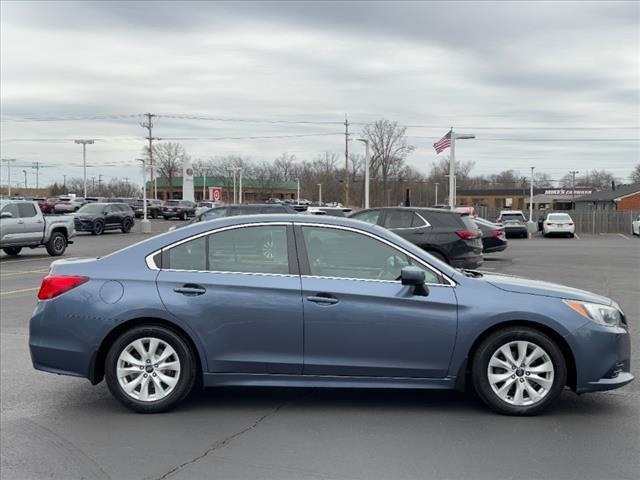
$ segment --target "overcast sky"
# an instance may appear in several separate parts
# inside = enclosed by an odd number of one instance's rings
[[[356,134],[367,123],[383,117],[409,126],[409,140],[416,148],[408,163],[426,172],[437,157],[431,145],[452,127],[461,132],[475,133],[478,139],[459,142],[457,159],[476,161],[473,173],[495,173],[511,167],[526,175],[532,165],[559,178],[568,171],[607,168],[624,182],[639,159],[640,6],[639,2],[405,2],[262,2],[258,3],[152,2],[1,2],[1,157],[17,159],[11,183],[22,177],[21,170],[33,162],[42,162],[41,183],[62,179],[62,175],[81,176],[81,147],[72,143],[75,138],[98,138],[88,149],[89,176],[141,178],[135,160],[145,143],[137,115],[148,111],[159,115],[154,136],[179,139],[193,158],[237,154],[267,161],[286,151],[308,160],[325,151],[344,153],[344,135],[327,135],[342,132],[346,113]],[[218,140],[214,138],[326,134],[287,138]],[[234,119],[229,121],[175,119],[171,115]],[[286,121],[281,123],[249,122],[245,120]],[[6,166],[2,167],[2,184],[6,183]],[[350,148],[359,152],[361,144],[353,142]],[[36,181],[29,169],[29,183]]]

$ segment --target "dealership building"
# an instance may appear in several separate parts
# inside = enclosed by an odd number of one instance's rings
[[[297,182],[293,181],[282,182],[260,181],[249,179],[243,179],[242,188],[243,203],[261,203],[270,198],[284,199],[296,199],[297,191]],[[204,198],[211,200],[215,199],[227,203],[233,203],[234,191],[233,180],[227,177],[200,177],[193,177],[195,201],[200,201]],[[183,177],[173,177],[171,189],[166,178],[156,178],[158,200],[176,199],[183,199]],[[154,198],[154,182],[148,181],[146,185],[148,198]],[[236,184],[236,192],[240,186],[237,179]]]

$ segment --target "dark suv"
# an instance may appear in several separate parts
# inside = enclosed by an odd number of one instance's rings
[[[147,199],[147,217],[155,219],[161,217],[163,214],[163,201],[159,200]],[[144,200],[137,200],[132,206],[134,213],[136,218],[142,218],[144,215]]]
[[[196,204],[194,202],[187,200],[167,200],[162,209],[162,215],[165,220],[176,217],[183,220],[187,220],[188,217],[195,217]]]
[[[455,267],[472,269],[479,267],[483,262],[482,247],[482,234],[471,218],[467,215],[443,209],[407,207],[405,208],[385,208],[364,210],[353,214],[349,217],[370,223],[379,225],[388,229],[420,247],[434,256]]]
[[[199,222],[211,220],[222,217],[245,215],[266,214],[277,214],[298,213],[292,206],[282,203],[274,203],[270,204],[252,204],[230,205],[216,207],[205,211],[195,217],[189,221],[185,223],[177,225],[175,228],[179,228]],[[175,229],[172,227],[171,230]]]
[[[120,229],[124,233],[130,232],[134,224],[134,215],[130,205],[123,203],[87,203],[73,214],[76,232],[90,232],[95,235],[101,235],[105,230]]]

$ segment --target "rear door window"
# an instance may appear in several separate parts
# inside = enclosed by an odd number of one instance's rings
[[[383,225],[386,228],[412,228],[413,218],[414,212],[407,210],[392,210],[386,212]]]
[[[377,224],[380,214],[380,210],[366,210],[368,211],[359,212],[354,214],[349,217],[372,224]]]
[[[29,218],[37,216],[37,212],[34,205],[30,203],[20,203],[18,204],[18,208],[19,216],[22,218]]]

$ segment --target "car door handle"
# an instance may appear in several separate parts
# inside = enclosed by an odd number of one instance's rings
[[[206,289],[198,285],[186,284],[181,287],[177,287],[173,289],[174,292],[182,294],[186,296],[198,296],[206,293]]]
[[[338,299],[328,294],[317,294],[319,295],[312,296],[308,296],[307,299],[308,301],[319,304],[330,305],[336,304],[340,301]]]
[[[17,223],[20,224],[24,224],[24,221],[22,220],[18,220]]]

